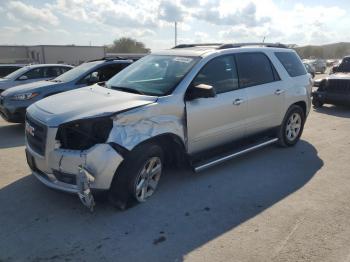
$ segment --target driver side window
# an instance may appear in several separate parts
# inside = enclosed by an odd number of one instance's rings
[[[235,90],[239,88],[237,72],[233,56],[227,55],[228,56],[223,56],[215,58],[210,61],[204,66],[196,77],[193,81],[193,85],[196,86],[200,84],[204,84],[212,86],[215,90],[217,94],[228,92]]]
[[[44,78],[44,68],[37,68],[30,70],[24,74],[22,76],[28,77],[26,78],[28,79],[33,79]]]

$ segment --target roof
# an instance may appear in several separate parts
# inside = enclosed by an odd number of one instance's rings
[[[280,51],[282,49],[288,49],[288,47],[282,44],[276,43],[277,44],[271,43],[238,43],[230,44],[210,43],[205,44],[183,44],[176,46],[172,49],[155,52],[152,54],[161,55],[166,55],[189,56],[204,56],[211,53],[218,52],[222,50],[245,48],[256,51],[256,49],[263,49],[268,50],[275,49]]]
[[[82,45],[0,45],[0,49],[2,47],[12,47],[17,48],[15,47],[23,48],[40,47],[83,47],[100,48],[105,48],[105,46],[98,46]]]
[[[22,67],[27,65],[29,64],[0,64],[0,67]]]
[[[33,68],[41,67],[52,66],[69,67],[73,68],[73,66],[65,64],[30,64],[25,66]]]

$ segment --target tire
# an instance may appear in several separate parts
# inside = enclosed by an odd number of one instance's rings
[[[287,147],[294,146],[300,139],[301,135],[303,131],[305,120],[305,114],[303,110],[300,106],[296,105],[292,105],[288,110],[285,116],[282,124],[278,132],[278,136],[279,140],[278,141],[279,145],[283,147]]]
[[[124,210],[132,206],[141,202],[144,202],[153,195],[156,189],[164,168],[164,160],[162,148],[156,144],[151,143],[147,143],[137,147],[129,153],[114,176],[111,187],[109,191],[109,199],[111,203],[119,209]]]
[[[312,102],[313,106],[316,108],[321,108],[322,107],[324,103],[319,100],[320,99],[314,98],[313,97]]]

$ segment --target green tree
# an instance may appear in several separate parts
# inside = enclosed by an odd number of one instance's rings
[[[124,37],[114,40],[114,41],[112,45],[107,47],[107,52],[114,53],[146,53],[150,52],[150,48],[146,48],[145,44],[134,39],[125,37]]]

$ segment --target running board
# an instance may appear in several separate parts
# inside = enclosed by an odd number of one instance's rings
[[[199,172],[203,170],[211,167],[221,163],[225,161],[229,160],[244,154],[258,149],[269,145],[277,142],[279,138],[273,138],[246,148],[240,150],[236,152],[230,153],[221,157],[215,159],[211,159],[204,163],[202,162],[197,165],[194,165],[194,170],[195,172]]]

